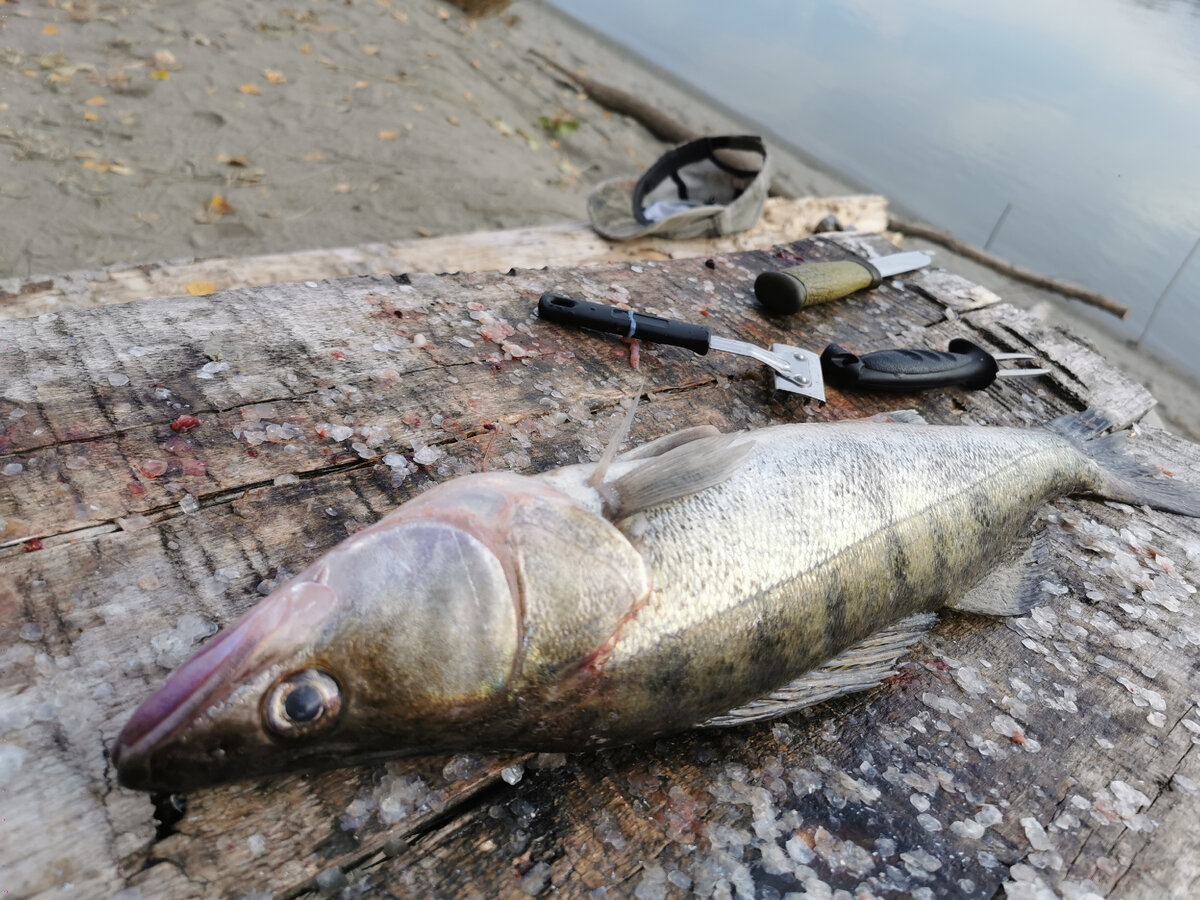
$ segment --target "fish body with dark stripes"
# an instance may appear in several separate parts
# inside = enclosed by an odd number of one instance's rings
[[[434,487],[334,548],[207,644],[133,714],[118,738],[114,756],[121,782],[133,788],[172,791],[274,772],[315,769],[431,752],[512,749],[568,751],[639,741],[697,726],[728,726],[785,714],[825,699],[878,684],[946,606],[985,614],[1018,615],[1042,600],[1045,544],[1031,526],[1045,504],[1064,495],[1091,495],[1198,516],[1200,495],[1195,487],[1145,472],[1126,452],[1127,433],[1096,438],[1096,423],[1085,414],[1035,428],[943,427],[900,421],[783,425],[727,436],[707,427],[684,430],[616,457],[617,435],[600,461],[527,476],[508,473],[469,474]]]

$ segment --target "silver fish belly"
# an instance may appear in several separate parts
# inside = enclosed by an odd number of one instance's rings
[[[1036,602],[1011,581],[989,590],[989,573],[1020,569],[1033,518],[1049,499],[1086,492],[1198,516],[1200,500],[1192,487],[1149,478],[1125,457],[1115,437],[1085,443],[1075,420],[1055,430],[858,423],[777,426],[733,437],[698,429],[645,446],[610,464],[567,467],[530,478],[499,474],[465,476],[430,490],[339,546],[252,611],[179,671],[125,725],[115,755],[123,783],[148,788],[204,783],[265,772],[448,749],[571,749],[638,740],[695,726],[752,703],[837,657],[865,676],[832,693],[866,686],[886,674],[888,660],[860,652],[874,634],[949,603],[978,612],[1013,613]],[[830,694],[803,690],[788,701],[756,708],[775,715]]]

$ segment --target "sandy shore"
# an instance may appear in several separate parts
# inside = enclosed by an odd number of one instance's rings
[[[148,0],[49,2],[0,5],[0,278],[196,256],[237,256],[580,220],[590,186],[606,177],[640,171],[665,149],[639,124],[606,112],[558,80],[528,51],[537,50],[600,81],[637,92],[695,129],[719,134],[749,127],[534,0],[520,0],[501,15],[472,22],[455,6],[424,0],[336,0],[295,8],[221,0],[168,8]],[[1104,353],[1148,385],[1163,403],[1166,425],[1200,436],[1200,405],[1195,384],[1105,335],[1091,320],[1073,317],[1070,305],[941,252],[937,262],[1091,336]],[[855,189],[776,146],[776,168],[796,194],[842,194]]]

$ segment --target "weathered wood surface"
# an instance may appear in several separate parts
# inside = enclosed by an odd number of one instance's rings
[[[170,803],[116,786],[105,755],[126,716],[204,637],[252,605],[265,588],[431,483],[486,465],[531,472],[596,455],[643,373],[648,397],[634,426],[638,441],[706,420],[728,430],[788,421],[830,420],[914,405],[935,423],[1035,423],[1087,405],[1134,423],[1154,401],[1076,340],[938,270],[779,322],[758,315],[749,288],[758,271],[841,254],[833,239],[766,253],[493,275],[366,277],[72,311],[0,323],[0,473],[0,656],[0,886],[13,896],[162,897],[361,895],[444,897],[778,895],[791,891],[990,897],[1007,881],[1011,896],[1033,896],[1036,878],[1066,895],[1183,896],[1197,887],[1200,677],[1194,584],[1200,575],[1200,538],[1192,520],[1078,499],[1046,509],[1057,553],[1046,574],[1047,606],[1016,622],[948,614],[896,678],[876,690],[773,723],[570,757],[446,757],[263,780],[192,793],[180,818]],[[824,410],[769,391],[765,372],[741,357],[648,347],[635,374],[622,343],[537,322],[531,312],[544,289],[657,311],[765,345],[777,340],[818,349],[831,340],[863,350],[967,335],[997,349],[1039,352],[1054,372],[1044,380],[1000,382],[986,391],[874,397],[832,391]],[[1200,481],[1196,446],[1148,429],[1135,444],[1179,478]],[[354,427],[355,435],[339,442],[326,426]],[[182,413],[201,424],[172,430]]]
[[[184,296],[269,284],[397,272],[467,272],[582,265],[628,260],[684,258],[770,247],[809,237],[824,218],[834,215],[844,228],[867,232],[881,232],[887,224],[887,201],[880,195],[851,195],[839,197],[770,198],[756,226],[742,233],[716,239],[674,240],[653,237],[621,242],[608,241],[594,232],[588,223],[569,223],[258,256],[191,260],[0,280],[0,318],[21,318],[65,309]]]

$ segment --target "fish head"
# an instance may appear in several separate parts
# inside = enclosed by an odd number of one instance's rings
[[[308,570],[271,593],[170,676],[163,686],[140,706],[121,731],[112,754],[121,784],[137,789],[179,791],[229,780],[427,752],[458,743],[480,718],[494,719],[518,657],[520,623],[515,578],[487,510],[505,498],[483,484],[467,502],[470,514],[431,515],[438,503],[409,505],[339,544]]]

